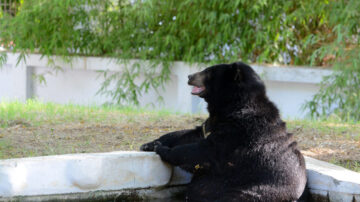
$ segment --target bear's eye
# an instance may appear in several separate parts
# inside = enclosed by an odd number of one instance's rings
[[[211,78],[211,71],[207,70],[205,70],[204,73],[204,78],[208,80]]]

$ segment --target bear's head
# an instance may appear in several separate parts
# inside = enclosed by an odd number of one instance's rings
[[[229,64],[221,64],[209,67],[200,72],[193,74],[188,76],[189,79],[188,84],[194,87],[193,88],[191,93],[205,99],[209,104],[214,103],[225,104],[231,101],[244,101],[258,95],[265,95],[265,87],[259,76],[255,72],[251,67],[241,62]]]

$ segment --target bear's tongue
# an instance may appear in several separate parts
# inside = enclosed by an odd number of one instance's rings
[[[193,94],[197,94],[201,93],[204,89],[204,87],[200,87],[194,86],[192,89],[191,93]]]

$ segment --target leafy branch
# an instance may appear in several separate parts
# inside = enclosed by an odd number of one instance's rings
[[[169,79],[172,61],[213,64],[240,60],[250,63],[271,63],[297,65],[333,66],[337,73],[323,81],[321,90],[307,106],[314,117],[335,113],[344,118],[347,116],[355,118],[351,111],[358,111],[356,99],[358,94],[356,79],[351,79],[352,74],[358,73],[359,47],[359,21],[360,1],[356,0],[341,1],[317,0],[313,1],[263,0],[245,1],[241,0],[227,1],[215,0],[203,1],[199,0],[185,1],[171,0],[167,1],[147,0],[81,0],[77,1],[67,0],[35,0],[24,1],[15,17],[4,14],[0,19],[0,42],[8,51],[27,53],[39,53],[48,58],[57,55],[70,62],[73,55],[110,57],[122,64],[128,63],[130,59],[149,61],[149,65],[132,64],[125,65],[118,73],[100,72],[105,80],[99,92],[109,95],[117,104],[138,103],[138,96],[150,89],[158,89]],[[348,82],[340,82],[341,78]]]

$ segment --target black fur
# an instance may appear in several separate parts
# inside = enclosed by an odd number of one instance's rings
[[[189,84],[206,88],[197,95],[204,98],[208,105],[209,117],[203,125],[191,130],[178,131],[167,134],[152,142],[145,144],[141,147],[141,151],[156,151],[162,159],[173,165],[183,166],[195,174],[188,188],[186,198],[191,201],[295,201],[302,195],[306,182],[306,178],[304,158],[299,151],[291,134],[286,132],[286,125],[280,118],[278,110],[274,104],[267,98],[264,85],[260,78],[248,65],[241,63],[223,64],[210,67],[198,73],[189,76]]]

